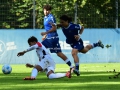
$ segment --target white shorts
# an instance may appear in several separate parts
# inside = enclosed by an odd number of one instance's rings
[[[38,66],[39,64],[42,68],[44,72],[45,70],[46,74],[50,71],[52,70],[54,73],[55,67],[55,63],[51,56],[49,55],[45,55],[45,58],[40,61],[39,60]]]

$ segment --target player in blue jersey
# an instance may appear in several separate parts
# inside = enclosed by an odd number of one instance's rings
[[[66,37],[66,42],[68,45],[69,43],[72,48],[72,55],[74,59],[75,67],[75,69],[73,70],[76,75],[78,76],[80,75],[79,68],[79,61],[78,54],[79,52],[84,53],[88,52],[89,50],[94,48],[95,47],[99,47],[104,48],[104,46],[100,40],[96,43],[91,44],[93,45],[90,44],[85,47],[84,48],[83,41],[80,37],[84,30],[84,27],[78,24],[74,24],[70,22],[72,22],[72,19],[66,15],[62,15],[60,18],[60,24],[59,24],[61,27],[63,32]]]
[[[66,65],[67,63],[70,67],[71,69],[73,67],[69,59],[62,53],[61,48],[59,43],[59,39],[56,29],[57,29],[56,26],[56,22],[55,18],[51,13],[52,7],[50,5],[46,5],[42,8],[44,9],[44,13],[45,17],[44,18],[44,27],[46,31],[45,32],[41,32],[41,34],[43,37],[43,39],[42,44],[47,48],[49,48],[51,53],[55,53],[66,62]]]

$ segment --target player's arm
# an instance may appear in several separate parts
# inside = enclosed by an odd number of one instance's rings
[[[23,51],[18,53],[17,56],[20,57],[18,56],[22,56],[28,51],[26,50]]]
[[[58,27],[56,28],[59,28],[63,26],[60,24],[55,25]]]
[[[55,23],[50,23],[52,22],[48,23],[51,24],[52,28],[46,32],[42,32],[41,35],[43,36],[49,33],[56,31],[57,28]]]
[[[79,31],[78,35],[75,35],[75,39],[78,41],[80,39],[82,32],[83,34],[84,28],[84,27],[80,25],[79,26]]]
[[[18,53],[17,56],[23,56],[25,53],[35,49],[39,47],[38,44],[36,44],[32,46],[28,48],[28,49]]]
[[[50,22],[49,24],[51,24],[52,28],[46,32],[46,34],[56,31],[57,28],[55,23]]]
[[[82,26],[80,25],[79,35],[81,35],[82,34],[84,30],[84,26]]]
[[[33,65],[28,63],[27,62],[26,67],[33,68],[35,66]]]

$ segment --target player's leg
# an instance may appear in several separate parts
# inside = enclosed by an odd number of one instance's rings
[[[46,72],[47,76],[49,79],[58,78],[65,77],[65,73],[60,73],[56,74],[54,73],[55,67],[55,63],[53,59],[50,55],[45,55],[44,64],[45,62],[44,66],[45,64],[44,69]]]
[[[66,76],[70,78],[71,76],[70,77],[70,72],[64,73],[54,73],[55,67],[55,63],[53,59],[50,55],[46,55],[46,59],[45,62],[46,60],[45,66],[46,64],[46,69],[45,70],[48,78],[51,79],[57,78],[61,78]]]
[[[101,40],[100,39],[97,43],[93,43],[92,47],[93,45],[93,49],[95,47],[99,47],[104,48],[104,46]]]
[[[96,43],[90,44],[85,47],[83,48],[85,49],[80,50],[80,52],[85,53],[86,53],[91,49],[96,48],[94,47],[99,47],[104,48],[104,46],[100,40]]]
[[[36,65],[33,69],[31,75],[31,77],[36,78],[38,74],[39,71],[43,71],[42,67],[40,65]]]
[[[79,64],[78,51],[79,53],[78,49],[72,49],[72,56],[74,60],[75,65],[75,69],[73,71],[78,77],[80,75],[79,68]]]
[[[63,60],[64,60],[67,65],[71,68],[73,67],[71,62],[67,57],[64,53],[63,55],[59,42],[59,38],[55,38],[54,40],[53,38],[53,43],[54,41],[53,46],[54,50],[50,51],[53,53],[53,52],[57,54],[57,56],[58,56]]]
[[[80,50],[82,50],[84,48],[82,39],[81,38],[78,42],[71,44],[72,49],[73,47],[72,52],[72,56],[74,60],[75,65],[75,69],[73,71],[78,77],[80,75],[79,68],[79,64],[80,66],[79,61],[78,54]]]
[[[61,52],[56,53],[57,55],[58,56],[65,61],[65,62],[71,69],[73,67],[71,62],[66,56],[66,55]]]
[[[74,69],[74,65],[73,67],[72,64],[70,60],[66,57],[67,56],[62,53],[62,52],[58,52],[57,54],[60,58],[64,60],[66,64],[70,67],[70,78],[71,76],[72,71],[73,72]]]
[[[47,75],[49,79],[61,78],[66,76],[66,74],[64,73],[54,73],[52,70],[48,72]]]
[[[48,71],[47,76],[49,79],[53,79],[66,77],[71,78],[70,71],[69,71],[65,73],[54,73],[54,71],[50,69],[52,67],[49,67]]]
[[[92,48],[99,47],[104,48],[104,46],[101,40],[100,40],[96,43],[91,44],[92,46]]]
[[[42,43],[47,49],[48,47],[51,53],[56,53],[59,57],[65,61],[68,66],[71,66],[69,67],[73,69],[73,67],[70,60],[62,53],[61,48],[59,42],[59,38],[55,38],[47,39],[46,37],[46,39],[42,41]]]
[[[72,67],[71,61],[66,57],[67,56],[63,54],[61,50],[61,48],[59,42],[59,38],[55,38],[47,39],[47,38],[43,41],[42,42],[42,43],[47,49],[48,47],[51,53],[56,53],[58,57],[59,56],[62,60],[64,60],[68,66]]]
[[[90,44],[88,45],[81,50],[79,51],[82,53],[86,53],[91,49],[94,47]]]
[[[49,57],[46,57],[50,55],[45,55],[45,57],[40,61],[39,62],[36,66],[35,65],[31,73],[31,77],[27,77],[23,79],[26,80],[35,80],[37,76],[39,71],[43,71],[49,66],[50,62],[48,61]],[[54,63],[53,64],[54,66]]]
[[[45,70],[48,78],[51,79],[56,78],[60,78],[65,77],[66,74],[64,73],[60,73],[56,74],[54,73],[55,67],[55,63],[53,59],[50,55],[46,55],[44,60],[45,62],[44,61],[45,65]]]
[[[41,66],[40,65],[36,65],[36,67],[35,65],[31,73],[31,76],[29,77],[24,78],[24,80],[35,80],[38,74],[38,72],[43,70]]]

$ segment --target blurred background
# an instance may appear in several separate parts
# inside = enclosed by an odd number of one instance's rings
[[[34,29],[32,28],[38,29],[43,28],[43,16],[44,18],[43,10],[43,6],[46,4],[50,4],[52,7],[53,8],[52,13],[55,17],[57,21],[58,23],[60,15],[65,14],[66,14],[72,17],[74,22],[77,23],[79,23],[85,26],[85,28],[120,28],[120,22],[117,21],[120,21],[120,0],[0,0],[0,28],[3,29]]]
[[[17,53],[21,51],[26,50],[29,46],[27,42],[27,39],[31,36],[36,36],[40,42],[41,41],[42,41],[40,33],[44,31],[43,22],[44,15],[43,10],[43,6],[46,4],[50,4],[52,7],[52,13],[55,17],[58,24],[59,22],[59,18],[62,14],[66,14],[72,17],[74,23],[83,25],[85,28],[84,32],[81,37],[82,38],[84,42],[84,46],[91,44],[98,41],[99,39],[102,40],[103,44],[105,45],[105,49],[97,48],[93,49],[89,51],[89,52],[85,54],[80,53],[78,54],[81,63],[110,63],[114,62],[116,63],[120,62],[120,9],[120,0],[0,0],[0,64],[10,63],[15,64],[33,63],[34,64],[38,62],[38,59],[35,52],[36,51],[32,51],[22,57],[17,58]],[[59,35],[61,48],[62,48],[62,52],[73,62],[73,59],[71,53],[71,48],[67,43],[66,45],[65,39],[66,39],[62,32],[60,28],[57,31]],[[56,54],[52,54],[52,56],[55,60],[56,63],[65,63]]]

